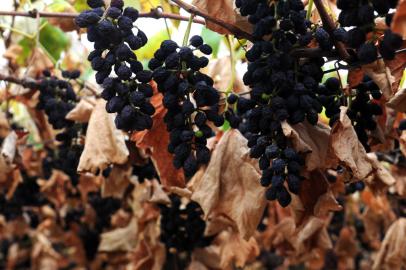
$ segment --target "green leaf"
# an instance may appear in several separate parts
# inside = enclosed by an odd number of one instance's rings
[[[69,39],[65,33],[59,28],[53,26],[49,24],[47,24],[40,32],[40,42],[43,46],[55,60],[59,60],[61,53],[68,48],[69,44]]]
[[[201,34],[202,37],[205,43],[209,44],[212,47],[213,51],[213,57],[217,57],[217,56],[222,38],[223,36],[217,33],[206,28],[203,28]]]
[[[158,49],[159,49],[161,44],[164,40],[168,39],[168,35],[166,29],[164,29],[157,33],[153,36],[148,38],[148,44],[140,49],[136,51],[136,53],[138,60],[142,61],[143,60],[149,60],[154,57],[154,52]]]
[[[22,48],[23,49],[21,54],[18,57],[16,61],[20,66],[24,66],[27,60],[31,54],[35,45],[35,43],[33,40],[26,37],[19,41],[19,44]]]

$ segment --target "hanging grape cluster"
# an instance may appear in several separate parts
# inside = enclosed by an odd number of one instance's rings
[[[153,78],[157,83],[158,89],[163,95],[163,104],[167,111],[164,120],[170,133],[170,142],[168,146],[168,151],[174,154],[174,158],[173,163],[176,168],[183,168],[186,177],[190,177],[194,175],[200,165],[207,164],[210,159],[210,151],[206,146],[208,138],[214,135],[213,129],[209,126],[210,122],[218,127],[222,126],[224,122],[224,118],[219,112],[220,93],[213,87],[214,82],[210,77],[199,71],[208,65],[209,61],[208,57],[195,55],[196,50],[209,56],[212,52],[212,49],[209,45],[205,44],[200,36],[193,36],[189,42],[189,46],[184,46],[180,47],[177,43],[171,40],[167,40],[163,41],[159,49],[155,52],[154,56],[149,63],[149,67],[153,70]]]
[[[306,121],[313,125],[318,122],[318,113],[322,112],[322,107],[315,92],[323,76],[321,68],[325,61],[321,58],[316,58],[299,61],[291,56],[290,52],[295,47],[307,46],[314,37],[323,49],[330,49],[333,45],[325,29],[319,28],[314,32],[310,29],[311,24],[307,19],[303,4],[301,0],[277,1],[270,4],[266,1],[257,1],[237,0],[236,4],[242,16],[247,16],[254,29],[253,34],[256,39],[251,49],[245,54],[249,62],[248,69],[243,78],[245,84],[251,87],[251,99],[240,97],[237,102],[238,111],[244,115],[244,122],[240,125],[240,129],[248,139],[248,145],[251,149],[251,157],[259,159],[259,164],[262,171],[261,184],[266,187],[270,185],[265,196],[270,200],[277,199],[282,206],[287,206],[291,200],[291,196],[283,183],[287,180],[289,190],[296,195],[299,191],[301,179],[300,172],[303,165],[303,158],[291,148],[282,130],[281,122],[288,121],[291,125]]]
[[[136,34],[134,34],[134,27],[133,23],[138,19],[139,11],[131,7],[123,8],[125,3],[121,0],[113,0],[106,11],[104,1],[90,1],[89,4],[93,9],[82,12],[76,19],[76,23],[79,27],[87,28],[87,37],[89,41],[94,42],[94,50],[89,54],[88,59],[91,63],[92,68],[96,71],[96,80],[104,89],[100,96],[107,100],[106,109],[109,113],[117,113],[115,120],[117,128],[127,131],[139,131],[152,128],[152,120],[151,116],[155,113],[155,109],[148,99],[153,95],[152,87],[148,84],[151,79],[151,72],[143,69],[141,62],[137,60],[136,54],[132,50],[137,50],[144,46],[148,40],[144,32],[137,28]],[[113,70],[116,76],[110,76]]]
[[[368,143],[368,131],[372,131],[376,129],[377,125],[375,116],[382,115],[383,111],[379,103],[382,94],[379,88],[369,77],[365,76],[362,82],[351,91],[355,93],[349,97],[349,101],[344,97],[340,87],[340,81],[336,78],[331,78],[327,79],[324,85],[320,85],[318,90],[320,102],[326,109],[326,116],[330,118],[329,125],[331,126],[339,119],[340,111],[340,106],[348,105],[347,115],[351,120],[359,140],[367,151],[368,153],[370,151],[370,147]]]

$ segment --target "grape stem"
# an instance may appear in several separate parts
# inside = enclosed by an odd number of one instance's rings
[[[309,2],[307,8],[308,8],[307,10],[306,19],[310,19],[312,13],[313,5],[313,0],[309,0]]]

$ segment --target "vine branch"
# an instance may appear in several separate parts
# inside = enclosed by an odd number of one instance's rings
[[[77,13],[55,12],[48,12],[38,11],[34,9],[34,10],[26,12],[16,11],[0,11],[0,16],[26,17],[35,18],[39,15],[39,17],[46,18],[63,18],[72,19],[76,18],[79,14]],[[182,21],[188,21],[189,17],[178,15],[178,14],[163,12],[158,9],[151,9],[151,12],[143,12],[139,14],[139,18],[148,18],[159,19],[164,18],[177,20]],[[200,24],[205,24],[205,21],[201,19],[194,19],[192,22]]]

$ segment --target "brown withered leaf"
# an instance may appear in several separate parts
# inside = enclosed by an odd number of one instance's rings
[[[265,190],[259,183],[260,174],[257,166],[257,162],[249,157],[249,152],[246,139],[236,130],[231,130],[224,134],[215,148],[206,170],[200,179],[196,180],[193,186],[193,190],[192,199],[200,204],[205,214],[205,218],[222,215],[234,221],[241,235],[244,239],[248,239],[254,233],[262,215],[266,202],[264,194]]]
[[[346,107],[341,107],[340,119],[335,123],[331,131],[329,154],[329,163],[334,165],[339,163],[348,168],[356,179],[363,179],[371,173],[373,168],[367,156],[365,149],[359,141],[356,133],[349,118],[346,113],[347,109]]]
[[[373,268],[374,270],[378,270],[404,269],[406,266],[406,218],[400,218],[393,223],[388,230],[385,235],[384,239],[377,255],[374,261]]]
[[[386,104],[389,107],[399,112],[406,112],[406,88],[398,91]]]
[[[392,85],[395,81],[395,78],[392,76],[391,71],[385,64],[385,62],[381,59],[378,60],[370,64],[362,66],[362,68],[366,75],[368,75],[379,87],[383,94],[383,97],[387,100],[388,100],[392,97],[396,90],[393,89]]]
[[[31,55],[28,60],[29,65],[28,66],[28,71],[26,75],[30,77],[36,77],[41,74],[42,74],[42,71],[48,69],[52,69],[54,66],[53,62],[48,57],[41,48],[38,47],[33,49]]]
[[[218,237],[215,241],[219,244],[220,248],[220,269],[230,269],[234,265],[237,267],[244,267],[246,263],[254,259],[259,255],[260,251],[256,240],[252,237],[245,241],[238,233],[227,231],[223,231]]]
[[[386,197],[382,195],[373,194],[367,189],[362,192],[362,200],[367,206],[364,211],[362,215],[362,219],[365,227],[365,239],[373,249],[378,249],[380,245],[381,239],[381,233],[386,231],[392,223],[396,218],[396,216],[391,207]]]
[[[105,107],[106,101],[100,98],[97,102],[90,118],[86,134],[86,139],[84,149],[79,161],[78,172],[90,172],[94,173],[105,169],[109,164],[123,164],[127,162],[129,154],[129,152],[126,146],[124,134],[116,128],[111,115],[106,112]]]
[[[339,269],[351,269],[354,263],[354,259],[358,252],[357,241],[355,240],[356,234],[354,227],[343,227],[340,232],[340,234],[334,248],[336,255],[337,253],[338,259]]]
[[[101,194],[102,192],[102,197],[108,197],[110,196],[118,198],[122,198],[126,189],[130,183],[130,179],[132,174],[132,169],[131,165],[127,163],[123,165],[114,165],[108,177],[102,183]]]
[[[390,186],[394,185],[396,181],[394,177],[391,174],[383,165],[378,159],[375,153],[368,153],[367,155],[369,159],[374,170],[374,173],[372,178],[371,176],[371,181],[366,182],[372,186],[378,186],[380,191],[385,186]]]
[[[78,29],[72,18],[49,18],[48,20],[50,24],[60,28],[65,32],[74,31],[72,30]],[[71,13],[75,13],[76,11],[74,7],[67,3],[62,7],[64,8],[58,8],[56,11],[55,8],[48,9],[47,7],[46,11],[55,12]]]
[[[66,119],[81,123],[85,123],[89,122],[92,112],[96,104],[96,99],[93,97],[85,97],[81,98],[78,104],[66,115]]]
[[[139,228],[138,224],[137,219],[133,218],[127,226],[123,228],[118,228],[112,231],[106,232],[101,234],[101,241],[98,250],[101,252],[126,251],[132,251],[137,245],[139,240],[138,237],[139,237],[138,232]]]
[[[385,63],[390,70],[393,77],[394,77],[394,81],[392,84],[392,89],[393,89],[395,93],[399,90],[399,86],[406,66],[406,53],[398,53],[393,60],[385,60]],[[406,41],[404,41],[402,48],[406,48]],[[406,9],[406,4],[405,7]],[[405,22],[406,24],[406,19]]]
[[[177,170],[172,164],[173,157],[167,150],[167,146],[169,142],[169,134],[166,130],[166,126],[164,122],[163,118],[166,113],[166,109],[163,107],[162,100],[162,94],[157,93],[151,98],[151,102],[154,106],[156,111],[153,117],[153,127],[149,130],[133,133],[131,139],[135,142],[137,147],[147,150],[151,152],[151,159],[153,160],[154,164],[158,171],[162,185],[165,186],[172,186],[185,187],[185,182],[184,175],[182,170]],[[156,84],[152,84],[155,90],[156,92]]]
[[[296,151],[303,153],[308,153],[306,156],[306,167],[305,167],[307,171],[312,171],[318,168],[326,168],[325,161],[326,163],[327,151],[329,142],[330,128],[324,124],[320,123],[314,126],[306,122],[290,126],[285,120],[282,124],[282,128],[285,135],[292,140],[293,146]]]
[[[399,34],[400,35],[404,38],[406,38],[406,1],[402,0],[401,1],[400,0],[396,9],[396,12],[394,16],[391,24],[391,28],[394,32]]]
[[[391,166],[391,174],[396,180],[395,187],[396,191],[401,197],[406,198],[406,169],[402,167],[395,166]]]
[[[72,190],[73,189],[70,183],[68,176],[61,171],[57,170],[53,170],[50,179],[46,180],[42,179],[37,180],[39,187],[40,185],[40,190],[46,197],[48,199],[58,208],[62,206],[66,202],[68,194],[69,194],[68,190]]]
[[[399,139],[400,147],[400,149],[404,156],[405,154],[406,156],[406,131],[402,131],[401,135]]]
[[[5,113],[1,112],[0,113],[0,138],[2,139],[6,137],[10,131],[10,126]]]
[[[191,3],[201,11],[209,15],[225,22],[233,25],[247,32],[251,32],[252,26],[248,23],[247,19],[241,16],[234,6],[234,0],[193,0]],[[227,30],[217,24],[206,21],[206,25],[209,29],[222,34],[232,34]]]

